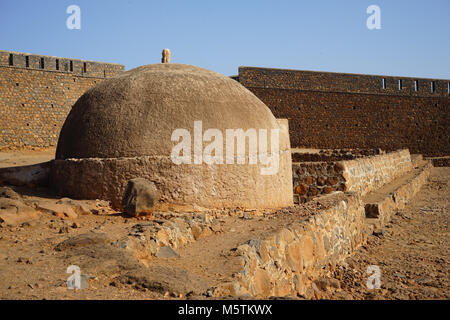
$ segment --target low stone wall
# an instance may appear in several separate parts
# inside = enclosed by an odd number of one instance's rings
[[[379,155],[386,153],[382,150],[377,148],[375,149],[329,149],[321,150],[318,152],[313,153],[311,152],[303,152],[300,150],[293,149],[292,154],[292,158],[293,162],[326,162],[335,161],[350,160],[363,157]]]
[[[318,195],[328,194],[334,191],[345,191],[346,189],[345,180],[343,175],[344,167],[341,163],[331,162],[304,162],[300,163],[293,163],[294,203],[303,203]]]
[[[382,155],[364,158],[342,162],[344,169],[343,176],[346,182],[346,186],[348,191],[358,192],[362,196],[374,190],[375,190],[401,176],[412,169],[412,164],[409,150],[406,149]]]
[[[168,247],[177,250],[197,240],[222,231],[220,224],[215,216],[205,213],[163,213],[153,217],[153,220],[139,223],[133,226],[127,236],[115,242],[115,246],[120,248],[129,249],[135,252],[135,256],[139,259],[139,255],[143,257],[158,256],[162,248]],[[175,250],[171,252],[177,254]]]
[[[319,195],[328,194],[334,191],[353,191],[363,195],[375,190],[388,183],[412,169],[411,157],[408,150],[402,150],[394,152],[345,161],[331,162],[305,162],[293,163],[293,169],[294,203],[303,203]]]
[[[31,187],[40,186],[48,186],[49,174],[52,163],[51,161],[32,165],[2,168],[0,168],[0,185],[4,185],[27,186]]]
[[[375,201],[367,201],[365,204],[365,208],[366,216],[371,224],[381,227],[385,226],[391,219],[392,214],[405,208],[406,204],[419,192],[421,188],[427,181],[433,166],[429,161],[425,165],[415,169],[415,174],[401,185],[393,190],[389,190],[389,193]]]
[[[450,156],[445,156],[447,157],[443,157],[425,158],[428,160],[432,161],[434,167],[450,167]]]
[[[333,201],[333,205],[304,220],[293,223],[274,232],[263,239],[251,240],[237,248],[237,254],[241,257],[242,271],[234,277],[234,281],[224,283],[217,287],[214,294],[218,296],[230,294],[236,296],[249,294],[255,297],[282,296],[299,294],[307,297],[313,280],[328,270],[355,250],[367,240],[367,226],[365,221],[364,206],[360,197],[353,193],[339,193],[328,196],[328,201]]]
[[[50,176],[50,185],[59,195],[79,199],[101,199],[110,201],[114,209],[121,210],[121,202],[128,180],[139,177],[144,178],[154,183],[160,194],[160,203],[170,205],[190,206],[195,205],[207,208],[230,208],[235,207],[250,208],[278,208],[292,205],[292,170],[290,150],[280,150],[278,172],[273,175],[260,175],[262,164],[250,165],[233,164],[233,165],[208,164],[194,165],[185,164],[175,165],[169,156],[149,156],[113,158],[94,158],[54,160],[51,167]]]

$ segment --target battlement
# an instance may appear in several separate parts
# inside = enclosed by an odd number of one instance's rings
[[[431,157],[448,156],[449,132],[450,80],[371,75],[248,67],[240,67],[238,76],[234,78],[251,91],[270,108],[275,117],[289,119],[289,125],[291,146],[301,148],[333,149],[340,148],[361,148],[365,149],[378,148],[389,151],[407,148],[413,152]]]
[[[352,93],[394,95],[406,96],[449,97],[450,93],[450,80],[388,76],[355,74],[296,70],[250,67],[241,66],[239,69],[238,81],[245,86],[250,88],[263,88],[286,89],[309,91],[335,92]]]
[[[40,55],[0,50],[0,66],[5,67],[21,68],[26,69],[49,71],[59,72],[88,77],[106,78],[114,76],[124,71],[124,66],[120,64],[108,63],[66,58]]]
[[[84,92],[108,78],[113,77],[124,72],[124,65],[49,56],[45,56],[7,51],[0,51],[0,114],[0,148],[45,147],[52,146],[56,144],[60,130],[72,106]]]

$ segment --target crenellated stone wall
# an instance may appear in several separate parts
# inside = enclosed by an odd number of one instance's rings
[[[240,67],[237,80],[250,90],[268,106],[276,117],[289,119],[291,147],[328,149],[345,148],[379,148],[390,151],[407,148],[413,153],[419,153],[429,157],[437,157],[448,156],[450,137],[448,128],[450,124],[450,79],[429,79],[322,72],[245,67]]]
[[[124,71],[124,65],[79,60],[75,59],[52,57],[5,51],[0,51],[0,149],[12,148],[49,147],[56,145],[60,130],[72,106],[82,94],[90,88],[98,84],[107,78],[117,75]]]

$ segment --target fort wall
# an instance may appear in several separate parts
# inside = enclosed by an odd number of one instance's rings
[[[0,148],[47,147],[56,145],[60,130],[72,106],[81,95],[88,89],[107,78],[118,74],[124,71],[124,65],[95,62],[4,51],[0,51]]]
[[[287,118],[289,122],[291,144],[293,148],[300,147],[332,149],[343,148],[379,148],[389,151],[408,148],[413,153],[419,153],[429,156],[444,156],[449,154],[450,136],[447,128],[450,126],[450,80],[366,75],[244,67],[240,67],[237,80],[250,90],[268,106],[277,118]]]

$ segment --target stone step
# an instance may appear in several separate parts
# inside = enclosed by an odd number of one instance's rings
[[[431,162],[419,159],[414,159],[414,168],[401,177],[377,190],[370,193],[362,198],[365,206],[366,221],[369,226],[373,229],[381,228],[389,222],[392,215],[399,210],[402,210],[405,206],[420,190],[422,186],[426,183],[431,171],[432,166]]]

